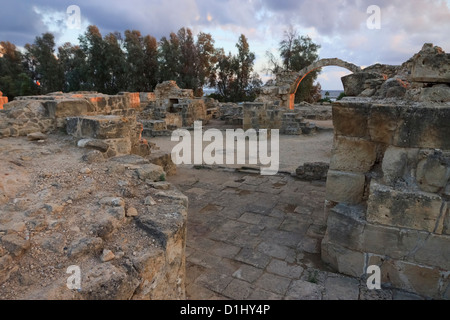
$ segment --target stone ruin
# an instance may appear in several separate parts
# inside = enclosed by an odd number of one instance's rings
[[[357,96],[344,99],[333,104],[333,118],[335,133],[333,153],[327,178],[326,209],[328,215],[326,235],[322,242],[322,259],[341,273],[357,277],[364,277],[368,266],[377,264],[381,269],[383,285],[398,288],[436,299],[450,299],[450,63],[450,55],[430,44],[425,44],[421,51],[400,67],[376,65],[342,79],[347,92]]]
[[[144,95],[146,105],[140,115],[140,120],[144,126],[144,134],[147,136],[153,136],[170,135],[172,131],[182,127],[193,127],[194,121],[199,120],[206,123],[217,114],[217,107],[213,105],[212,107],[202,98],[194,98],[193,90],[189,89],[180,89],[177,85],[175,81],[167,81],[157,85],[153,93],[141,93],[141,96]]]
[[[33,177],[35,188],[21,198],[9,198],[8,183],[15,179],[0,182],[0,284],[10,281],[17,282],[22,288],[25,282],[33,289],[21,297],[25,299],[184,299],[186,228],[188,198],[166,181],[165,176],[176,172],[176,167],[172,162],[169,154],[159,152],[156,147],[142,138],[143,125],[137,121],[137,113],[141,105],[139,93],[123,93],[112,96],[91,92],[55,93],[43,96],[19,97],[4,106],[4,110],[0,111],[0,138],[27,136],[30,144],[34,140],[39,154],[52,160],[62,158],[51,155],[63,152],[56,145],[70,142],[63,147],[67,155],[81,157],[62,162],[48,169],[44,163],[37,163],[45,173]],[[54,281],[55,272],[63,272],[63,265],[83,265],[83,291],[67,291],[64,275],[56,277],[65,281]],[[12,163],[22,168],[34,159],[25,153]],[[31,274],[42,282],[36,289]],[[39,153],[42,144],[47,150]],[[36,265],[38,256],[43,265]],[[128,240],[137,242],[129,246]],[[134,248],[139,242],[145,245]],[[46,143],[46,139],[52,139],[52,143]],[[55,133],[50,137],[44,133]],[[60,263],[56,267],[56,258]]]
[[[306,164],[298,172],[308,180],[326,179],[326,204],[327,223],[325,236],[321,244],[321,255],[324,262],[341,273],[360,278],[366,276],[367,267],[374,264],[381,268],[383,286],[402,289],[435,299],[450,299],[450,55],[427,43],[421,51],[401,66],[374,65],[342,78],[347,98],[333,104],[334,144],[330,166]],[[188,198],[160,181],[172,167],[168,156],[152,158],[154,147],[142,138],[142,131],[148,130],[149,135],[192,124],[195,120],[207,120],[222,111],[214,103],[194,98],[191,91],[179,89],[174,82],[166,82],[157,87],[154,93],[125,93],[109,96],[91,92],[61,93],[32,97],[20,97],[5,105],[0,114],[0,138],[23,136],[40,139],[38,132],[65,131],[71,136],[77,146],[86,151],[82,159],[88,163],[98,163],[149,185],[153,191],[145,200],[146,213],[138,216],[120,196],[99,198],[97,213],[85,217],[96,228],[90,230],[97,236],[80,237],[68,246],[67,256],[90,258],[92,279],[99,279],[97,273],[108,274],[103,280],[119,284],[108,297],[99,293],[104,282],[95,280],[86,295],[74,298],[161,298],[184,299],[185,238]],[[99,251],[116,229],[137,226],[160,244],[160,252],[144,252],[121,265],[97,264]],[[287,131],[299,129],[296,133],[315,129],[310,125],[304,125],[303,119],[287,108],[274,108],[271,101],[242,104],[242,113],[233,111],[228,119],[238,119],[240,114],[244,128],[283,128],[283,123],[289,123]],[[0,282],[7,281],[18,269],[13,266],[25,256],[33,240],[19,235],[23,230],[14,220],[7,223],[1,220]],[[22,202],[0,197],[2,204],[18,209],[26,209]],[[47,204],[41,210],[59,212],[65,208]],[[292,86],[299,86],[304,75],[297,74]],[[287,88],[277,93],[271,88],[273,94],[292,95]],[[135,224],[125,224],[127,217],[135,217]],[[102,261],[108,261],[109,252],[103,250]],[[314,70],[320,64],[315,64],[305,71]],[[152,197],[166,200],[157,204]],[[336,63],[335,59],[326,59],[327,63]],[[135,118],[138,113],[143,125]],[[87,253],[94,251],[94,258]],[[134,270],[129,276],[126,270]],[[34,217],[30,211],[27,216]]]

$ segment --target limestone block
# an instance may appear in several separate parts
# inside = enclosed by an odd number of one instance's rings
[[[440,196],[434,194],[419,192],[415,192],[399,191],[372,181],[370,188],[370,193],[368,201],[367,218],[368,222],[386,225],[441,233],[443,227],[442,225],[436,230],[437,223],[441,213],[442,199]]]
[[[414,292],[420,295],[437,299],[442,297],[440,286],[442,275],[439,269],[434,267],[428,267],[397,260],[384,259],[383,257],[375,256],[370,256],[368,263],[370,265],[379,265],[381,270],[381,282],[385,284],[389,284],[393,286],[410,292]]]
[[[324,239],[321,246],[321,256],[324,263],[328,264],[339,272],[350,276],[359,277],[363,276],[365,272],[364,268],[365,264],[365,254],[361,252],[349,249],[339,245],[328,242]]]
[[[378,142],[388,144],[392,144],[395,134],[401,122],[400,113],[400,108],[390,105],[373,105],[370,110],[370,114],[368,120],[368,128],[371,141]]]
[[[88,101],[84,99],[63,99],[63,100],[48,102],[43,105],[47,110],[49,117],[64,118],[64,117],[79,116],[86,115],[90,113],[95,112],[94,106]]]
[[[450,178],[450,158],[445,158],[442,154],[442,152],[435,151],[426,158],[420,161],[417,166],[416,177],[417,181],[419,185],[420,189],[426,192],[437,192],[446,186]]]
[[[381,255],[385,255],[395,259],[405,259],[414,262],[412,254],[419,244],[421,244],[426,240],[430,233],[414,230],[402,229],[394,227],[376,224],[366,223],[363,235],[361,237],[361,245],[362,251]]]
[[[132,149],[132,144],[130,138],[124,138],[120,139],[106,139],[102,141],[104,142],[109,146],[108,153],[111,151],[113,152],[114,156],[130,154]]]
[[[424,102],[450,102],[450,86],[449,86],[445,84],[440,84],[442,85],[438,85],[428,88],[422,88],[421,91],[419,98],[419,101]]]
[[[357,204],[362,202],[364,193],[365,182],[365,178],[364,174],[329,170],[328,175],[326,189],[326,200],[332,201],[340,203],[341,202],[349,204]]]
[[[330,163],[330,169],[333,170],[364,173],[370,171],[376,160],[377,155],[375,143],[368,141],[359,139],[342,137],[337,137],[334,143],[334,147],[332,157]]]
[[[357,96],[364,91],[364,84],[367,80],[371,79],[375,79],[382,78],[381,74],[369,72],[359,72],[355,73],[342,77],[341,79],[344,89],[345,94],[348,96]]]
[[[370,108],[370,104],[366,103],[358,103],[338,102],[333,104],[332,108],[333,116],[333,123],[335,128],[335,132],[337,135],[341,135],[353,137],[368,137],[368,123]]]
[[[415,82],[438,83],[450,83],[450,54],[440,53],[436,53],[434,54],[420,54],[415,60],[412,66],[411,76],[411,80]]]
[[[362,241],[364,233],[365,222],[361,218],[356,216],[352,211],[352,209],[344,205],[340,204],[329,211],[328,215],[326,236],[324,242],[329,242],[356,250],[362,251]]]
[[[413,257],[414,261],[421,264],[438,267],[444,270],[450,270],[450,235],[442,235],[430,234],[424,242],[420,242],[416,248]]]
[[[450,122],[450,106],[443,104],[441,105],[435,105],[408,107],[409,106],[402,107],[401,110],[399,125],[397,132],[393,140],[393,145],[400,147],[423,148],[450,150]]]
[[[132,124],[128,120],[118,116],[110,116],[100,115],[102,116],[97,116],[75,117],[67,119],[67,133],[79,138],[111,139],[129,137],[132,129]]]
[[[409,182],[412,178],[411,169],[414,168],[418,158],[419,153],[419,149],[400,148],[391,146],[385,152],[382,164],[382,168],[384,180],[388,185],[393,185],[398,179],[402,179]]]
[[[162,167],[154,164],[145,164],[136,169],[136,172],[139,178],[140,179],[144,181],[148,179],[148,180],[155,181],[160,181],[162,175],[166,176],[165,175],[165,174]]]
[[[403,85],[401,79],[393,78],[391,78],[384,82],[381,86],[377,93],[377,96],[383,98],[402,98],[404,97],[406,93],[406,89]]]
[[[184,235],[186,227],[186,208],[176,204],[171,204],[169,205],[164,205],[148,207],[148,211],[139,215],[136,219],[137,225],[147,232],[152,236],[155,237],[159,244],[165,248],[174,238],[178,237],[180,233]]]

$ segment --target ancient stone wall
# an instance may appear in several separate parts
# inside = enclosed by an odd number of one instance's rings
[[[16,97],[14,101],[4,105],[4,110],[0,111],[0,137],[19,136],[23,136],[35,131],[47,132],[55,130],[59,128],[64,128],[68,117],[84,115],[94,116],[95,115],[109,115],[120,114],[125,110],[139,107],[139,95],[128,93],[124,93],[117,95],[109,95],[99,94],[95,92],[75,92],[66,94],[60,93],[56,93],[40,96],[36,96]]]
[[[281,134],[292,135],[309,134],[315,132],[317,126],[305,120],[300,114],[294,110],[290,110],[272,105],[269,103],[261,103],[256,102],[252,103],[243,103],[243,130],[254,129],[258,130],[261,129],[279,129]]]
[[[154,94],[146,98],[150,100],[145,109],[137,116],[149,121],[143,121],[144,127],[144,134],[151,136],[170,135],[172,131],[178,128],[193,126],[194,121],[207,121],[212,118],[213,112],[207,113],[207,107],[205,100],[194,98],[193,90],[187,89],[180,89],[177,85],[175,81],[166,81],[156,86]],[[166,122],[163,125],[161,121]]]
[[[368,266],[377,264],[381,269],[383,285],[398,288],[436,299],[450,299],[450,293],[450,118],[450,107],[449,103],[433,100],[407,99],[407,97],[419,97],[430,88],[434,88],[438,82],[443,90],[448,90],[448,63],[436,67],[432,61],[447,59],[439,50],[433,49],[429,55],[422,51],[409,64],[413,67],[412,76],[403,80],[412,82],[402,90],[384,90],[382,85],[372,99],[362,98],[347,98],[333,104],[333,119],[335,130],[334,148],[327,178],[326,210],[328,214],[327,231],[322,243],[322,259],[341,273],[361,277],[365,275]],[[402,75],[393,80],[396,85],[389,88],[398,88]],[[391,92],[387,98],[382,93]],[[440,56],[433,60],[432,55]]]

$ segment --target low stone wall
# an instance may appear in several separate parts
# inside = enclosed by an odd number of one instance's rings
[[[301,116],[299,112],[292,111],[284,108],[280,108],[269,103],[261,103],[256,102],[252,103],[243,103],[243,130],[253,129],[257,130],[262,129],[279,129],[281,134],[294,135],[309,134],[315,132],[316,128],[314,124],[308,122]]]
[[[369,265],[377,265],[381,268],[383,284],[413,292],[431,298],[450,299],[450,127],[450,105],[441,103],[423,104],[398,100],[390,104],[353,98],[333,104],[333,118],[335,130],[335,142],[327,180],[326,209],[328,213],[327,231],[322,243],[322,259],[341,273],[359,277],[364,276]]]
[[[0,137],[19,136],[23,136],[35,131],[47,132],[65,127],[67,118],[82,115],[107,115],[116,114],[128,109],[134,109],[140,107],[139,98],[139,94],[131,93],[124,93],[117,95],[109,95],[99,94],[95,92],[75,92],[66,94],[60,93],[55,93],[43,96],[36,96],[16,97],[14,101],[4,105],[4,110],[0,111]]]

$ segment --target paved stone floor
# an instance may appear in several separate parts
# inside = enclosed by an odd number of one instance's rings
[[[362,299],[415,299],[419,297],[410,294],[394,290],[385,289],[377,291],[368,291],[365,279],[357,279],[337,274],[322,264],[320,257],[320,243],[325,231],[325,220],[323,208],[325,195],[325,183],[300,181],[290,176],[264,176],[226,171],[180,167],[176,176],[168,180],[178,186],[189,198],[189,209],[187,235],[186,261],[187,277],[186,283],[187,299],[194,300],[221,299],[244,300],[265,300],[298,299],[302,300],[333,299],[357,300]]]

